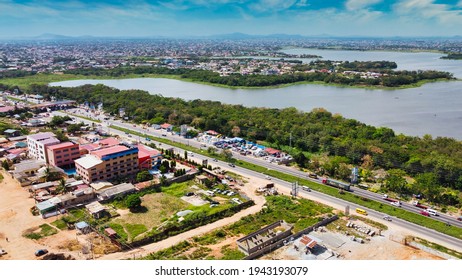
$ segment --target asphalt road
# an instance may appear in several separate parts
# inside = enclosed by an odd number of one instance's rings
[[[184,154],[184,150],[176,147],[154,141],[148,141],[142,137],[131,135],[131,138],[124,132],[112,128],[108,128],[109,125],[114,125],[156,137],[164,137],[170,140],[198,148],[203,144],[191,139],[186,139],[182,137],[150,128],[146,129],[134,125],[129,123],[112,121],[102,121],[101,125],[107,129],[111,134],[118,135],[124,138],[145,143],[154,142],[158,147],[167,148],[173,148],[176,153]],[[435,240],[440,240],[450,245],[454,248],[458,248],[462,251],[462,240],[447,235],[394,217],[392,217],[394,223],[408,230],[431,237]],[[285,166],[270,163],[266,161],[255,158],[244,156],[234,153],[234,158],[266,167],[269,169],[275,170],[319,183],[321,182],[315,179],[309,178],[305,172],[298,171]],[[189,159],[197,159],[201,161],[207,158],[210,165],[236,171],[244,175],[257,177],[264,179],[266,175],[254,171],[239,167],[230,167],[227,162],[217,161],[213,161],[213,159],[199,154],[193,154]],[[354,204],[319,192],[311,191],[310,195],[344,207],[350,206],[350,211],[358,207],[366,209],[369,215],[381,219],[384,215],[383,213]],[[357,195],[381,202],[385,202],[381,195],[357,188],[353,188],[353,192]],[[432,218],[448,223],[452,226],[462,227],[462,223],[446,215],[439,214],[439,216],[432,216]],[[421,209],[407,203],[403,203],[402,208],[412,212],[419,213]],[[276,178],[271,178],[272,181],[284,187],[292,188],[291,182],[287,182]],[[92,124],[92,121],[76,117],[80,121],[88,124]],[[56,115],[65,115],[65,113],[59,112],[52,112]],[[301,188],[299,191],[304,192]]]

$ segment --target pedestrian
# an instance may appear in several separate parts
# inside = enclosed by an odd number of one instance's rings
[[[9,242],[8,236],[7,238],[6,236],[6,241]]]

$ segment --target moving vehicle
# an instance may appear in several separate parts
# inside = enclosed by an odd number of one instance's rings
[[[426,208],[426,212],[427,212],[432,215],[434,216],[438,216],[438,214],[436,210],[428,208],[427,210]]]
[[[39,257],[40,256],[44,255],[48,253],[48,250],[46,249],[40,249],[35,252],[35,256]]]
[[[384,216],[383,219],[388,221],[392,221],[391,217],[387,215],[388,216]]]
[[[366,210],[360,208],[356,208],[356,212],[363,215],[368,215]]]
[[[350,191],[350,184],[327,178],[323,178],[322,183],[330,186],[338,188],[343,190]]]
[[[315,179],[319,178],[318,177],[316,173],[309,173],[308,177]]]
[[[266,174],[265,179],[270,180],[271,180],[271,177],[267,175]]]
[[[213,160],[214,162],[218,162],[218,160],[214,158]]]
[[[423,210],[419,212],[421,213],[420,214],[424,215],[425,216],[429,217],[430,215],[427,211]]]
[[[235,167],[236,166],[232,163],[227,164],[231,167]]]
[[[152,140],[148,137],[146,137],[145,139],[146,141],[150,141]]]
[[[456,219],[459,221],[462,221],[462,216],[460,216]]]
[[[308,192],[311,192],[311,189],[309,187],[305,186],[301,186],[302,189]]]
[[[417,201],[413,201],[412,204],[417,207],[423,209],[428,209],[428,206],[427,206],[420,204],[421,203]]]
[[[391,202],[391,205],[399,207],[401,207],[401,203],[400,201],[395,199],[389,198],[387,194],[384,194],[383,196],[384,200]]]

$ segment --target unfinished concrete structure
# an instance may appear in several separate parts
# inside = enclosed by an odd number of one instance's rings
[[[237,244],[239,249],[246,254],[249,255],[257,251],[269,246],[274,243],[278,241],[291,235],[292,233],[293,225],[289,224],[282,220],[280,220],[242,238],[237,240]]]

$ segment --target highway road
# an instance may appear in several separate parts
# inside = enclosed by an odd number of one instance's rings
[[[182,137],[150,128],[146,129],[124,122],[109,120],[111,121],[104,121],[100,124],[111,132],[111,134],[118,135],[125,138],[144,143],[148,143],[152,142],[165,149],[172,148],[178,153],[183,154],[184,150],[176,147],[154,141],[148,141],[142,137],[133,135],[130,137],[124,132],[112,128],[108,128],[109,125],[114,125],[156,137],[164,137],[170,140],[198,148],[203,144],[191,139],[186,139]],[[394,223],[408,230],[425,235],[449,245],[453,248],[462,251],[462,240],[447,235],[394,217],[392,217]],[[252,157],[242,156],[234,153],[234,158],[282,172],[319,183],[319,180],[308,178],[305,172],[298,171],[288,167],[270,163],[266,161]],[[209,164],[225,169],[235,171],[245,176],[252,176],[265,179],[267,175],[237,166],[232,168],[226,162],[218,161],[214,162],[212,158],[198,154],[194,154],[190,159],[197,159],[201,163],[203,159],[207,159]],[[310,196],[321,199],[340,206],[344,209],[348,205],[353,211],[357,206],[367,210],[369,215],[376,218],[382,218],[384,214],[374,210],[370,209],[315,191],[311,191]],[[356,195],[366,197],[372,200],[376,200],[381,202],[385,202],[381,195],[357,188],[353,188],[353,191]],[[449,216],[441,215],[432,218],[449,223],[453,226],[461,227],[462,223]],[[292,188],[292,182],[283,181],[276,178],[271,178],[271,180],[283,187]],[[421,209],[407,203],[403,203],[402,208],[412,212],[419,213]],[[91,121],[73,116],[70,116],[90,125]],[[65,113],[59,112],[52,112],[56,115],[65,115]],[[299,192],[306,192],[300,188]]]

